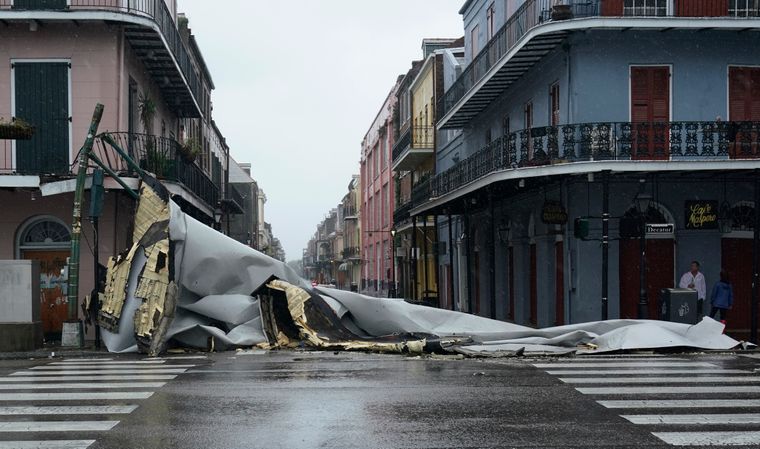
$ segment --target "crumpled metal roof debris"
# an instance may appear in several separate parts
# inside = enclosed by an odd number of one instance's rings
[[[161,353],[167,344],[203,348],[211,344],[218,349],[243,346],[269,348],[307,346],[315,348],[419,353],[424,352],[452,352],[473,356],[494,356],[519,353],[580,353],[676,347],[725,350],[737,347],[741,343],[723,334],[723,325],[707,317],[696,325],[644,320],[612,320],[537,329],[463,313],[410,304],[400,299],[380,299],[346,291],[312,286],[285,264],[256,251],[212,229],[183,213],[160,183],[149,177],[142,182],[135,222],[134,246],[109,262],[107,282],[98,319],[103,329],[103,339],[109,351]]]

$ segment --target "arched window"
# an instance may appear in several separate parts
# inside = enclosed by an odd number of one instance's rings
[[[26,222],[21,228],[18,237],[17,245],[19,252],[26,250],[61,249],[66,249],[70,248],[71,234],[68,227],[62,222],[54,217],[36,217]]]

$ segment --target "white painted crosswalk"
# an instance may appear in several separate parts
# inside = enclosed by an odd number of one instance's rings
[[[176,363],[175,359],[156,358],[136,360],[116,359],[103,357],[57,361],[15,372],[8,376],[0,378],[0,449],[86,449],[95,443],[96,439],[46,439],[40,437],[47,433],[57,436],[71,432],[73,436],[97,437],[117,426],[120,418],[137,410],[140,402],[149,399],[155,391],[196,365],[189,363]],[[25,434],[33,435],[34,439],[24,439],[18,437]],[[13,436],[14,440],[5,442],[3,435]]]
[[[723,369],[718,364],[681,358],[590,357],[565,360],[554,363],[534,363],[534,367],[544,369],[548,374],[559,376],[561,382],[574,386],[579,393],[599,398],[596,402],[602,407],[634,413],[620,414],[621,418],[634,425],[646,428],[656,437],[667,444],[675,446],[735,446],[760,444],[760,377],[751,370]]]

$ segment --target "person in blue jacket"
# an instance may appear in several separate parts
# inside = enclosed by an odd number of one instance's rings
[[[733,301],[733,292],[731,283],[730,283],[728,274],[726,270],[721,270],[720,275],[720,280],[716,282],[712,290],[711,299],[712,308],[710,315],[711,318],[715,318],[716,314],[720,314],[718,319],[726,320],[726,311],[732,307]]]

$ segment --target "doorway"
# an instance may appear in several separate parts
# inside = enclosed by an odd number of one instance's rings
[[[66,272],[67,260],[70,254],[70,231],[63,223],[52,217],[39,217],[28,222],[23,226],[19,234],[18,249],[20,259],[38,261],[40,265],[40,293],[42,325],[46,340],[60,340],[63,324],[68,317],[68,280]]]

